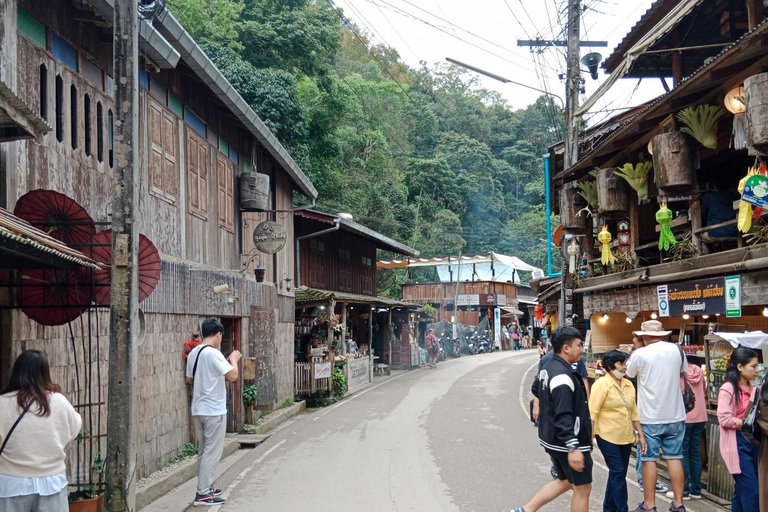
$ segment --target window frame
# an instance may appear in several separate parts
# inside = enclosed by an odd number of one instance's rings
[[[185,171],[187,190],[187,210],[190,214],[207,222],[210,209],[208,199],[209,189],[208,178],[210,174],[209,169],[209,159],[211,147],[207,140],[202,137],[190,126],[185,124],[185,157],[186,167]],[[196,143],[196,150],[203,148],[205,149],[205,179],[201,178],[198,164],[198,172],[195,173],[197,180],[196,188],[197,192],[198,206],[192,204],[191,170],[190,166],[192,162],[190,151],[190,142]],[[201,181],[205,181],[205,192],[201,195]],[[205,201],[204,208],[200,201],[202,197]],[[197,161],[199,162],[199,153]]]
[[[217,151],[217,187],[218,209],[218,223],[219,227],[231,233],[234,233],[234,165],[223,152]]]
[[[148,186],[149,194],[174,206],[178,205],[179,174],[178,118],[158,101],[150,97],[148,103],[147,127],[148,153]],[[153,108],[158,110],[160,127],[154,126]],[[171,123],[171,132],[170,141],[166,140],[166,123]],[[153,157],[157,153],[160,161],[159,168],[153,164]],[[167,169],[167,164],[172,165],[173,171],[169,173]],[[152,138],[155,134],[159,135],[159,143]],[[168,176],[172,176],[173,182],[168,181]],[[170,145],[174,146],[169,150]]]

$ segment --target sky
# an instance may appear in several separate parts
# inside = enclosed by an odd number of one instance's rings
[[[424,60],[431,66],[449,57],[503,77],[540,89],[545,89],[564,99],[566,84],[557,77],[565,71],[565,48],[548,48],[532,53],[528,47],[517,47],[517,39],[564,39],[567,0],[333,0],[336,6],[375,42],[395,48],[404,62],[417,69]],[[581,48],[581,57],[594,50],[606,58],[651,5],[654,0],[581,0],[585,8],[581,24],[581,40],[608,41],[608,46],[600,48]],[[590,125],[618,113],[612,109],[639,105],[664,93],[659,79],[645,79],[638,84],[638,79],[622,79],[584,117]],[[499,92],[513,108],[524,108],[535,101],[542,93],[479,75],[483,87]],[[580,103],[591,95],[607,76],[601,68],[597,82],[586,72],[582,73],[586,92],[581,98]]]

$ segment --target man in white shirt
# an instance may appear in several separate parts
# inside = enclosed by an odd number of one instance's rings
[[[673,512],[685,512],[683,501],[684,473],[682,463],[682,448],[685,430],[685,423],[686,412],[680,388],[680,373],[687,371],[687,363],[679,347],[675,344],[667,341],[671,332],[664,330],[661,322],[653,320],[641,323],[641,330],[632,333],[644,341],[646,346],[635,350],[630,357],[627,367],[627,376],[631,378],[637,377],[638,399],[638,407],[642,429],[647,442],[647,451],[641,455],[644,486],[644,500],[634,512],[655,511],[655,492],[657,480],[657,463],[661,449],[666,460],[675,498],[669,509]]]
[[[212,486],[214,470],[220,459],[223,452],[226,430],[226,390],[225,381],[236,382],[238,378],[238,363],[241,357],[240,351],[234,350],[227,361],[219,350],[222,340],[224,328],[220,320],[209,318],[203,321],[201,328],[203,339],[201,343],[191,351],[187,358],[186,375],[187,383],[193,384],[193,395],[191,407],[191,414],[194,420],[198,438],[198,486],[194,502],[194,506],[210,506],[223,504],[225,500],[220,497],[222,491]]]

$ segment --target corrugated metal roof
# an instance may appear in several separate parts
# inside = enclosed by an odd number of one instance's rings
[[[338,302],[347,302],[363,304],[371,304],[375,306],[390,307],[419,307],[414,304],[381,297],[370,296],[343,292],[323,290],[301,286],[296,289],[295,298],[297,304],[327,300],[333,298]]]
[[[75,264],[99,270],[103,268],[99,263],[89,258],[82,253],[61,242],[4,209],[0,207],[0,236],[29,246]]]
[[[647,23],[649,19],[665,5],[670,8],[674,6],[677,2],[676,0],[658,0],[651,5],[634,25],[612,52],[603,62],[602,67],[607,70],[612,71],[618,63],[620,63],[626,53],[632,47],[634,37],[643,35],[636,33]],[[612,62],[617,58],[617,62]]]
[[[1,132],[0,140],[5,141],[10,141],[25,138],[36,138],[41,134],[51,130],[50,126],[24,103],[10,88],[7,84],[0,80],[0,134]]]

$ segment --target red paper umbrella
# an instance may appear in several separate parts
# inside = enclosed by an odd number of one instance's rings
[[[22,307],[22,311],[31,319],[42,325],[53,326],[62,325],[77,318],[81,314],[87,303],[88,291],[78,281],[77,271],[31,269],[22,271],[21,276],[21,286],[18,291],[18,297]]]
[[[68,244],[89,244],[95,232],[93,220],[86,210],[74,200],[65,195],[55,191],[38,189],[29,192],[20,197],[14,209],[14,214],[47,233],[54,238]]]
[[[150,240],[144,235],[140,234],[139,242],[138,261],[139,271],[138,275],[139,303],[149,296],[156,287],[160,279],[161,273],[161,260],[158,250]],[[90,282],[91,271],[93,277],[92,281],[94,288],[93,294],[95,302],[102,305],[110,305],[111,273],[110,267],[100,271],[81,269],[81,275],[85,275],[86,281]],[[109,265],[112,259],[112,230],[103,230],[93,237],[93,246],[86,248],[83,252],[91,258],[99,262]]]

